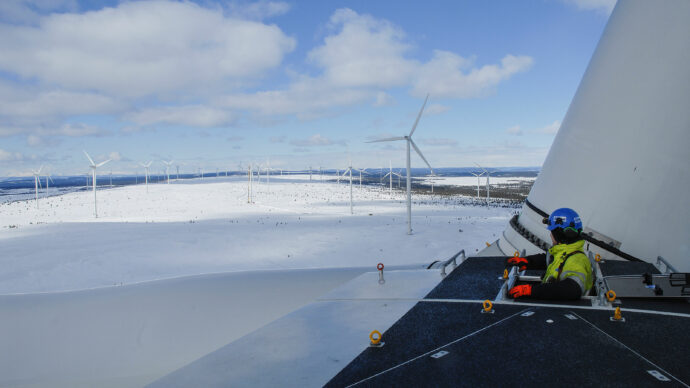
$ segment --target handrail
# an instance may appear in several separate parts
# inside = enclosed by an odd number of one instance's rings
[[[667,260],[660,256],[658,256],[657,261],[657,267],[660,269],[658,270],[662,269],[658,266],[662,263],[666,266],[666,271],[663,273],[667,273],[672,272],[676,273],[678,272]]]
[[[448,265],[452,263],[452,269],[451,271],[455,269],[457,266],[456,258],[461,255],[462,255],[462,260],[461,262],[465,260],[466,256],[465,255],[465,250],[463,249],[447,260],[441,263],[441,276],[444,277],[447,275],[445,270]]]

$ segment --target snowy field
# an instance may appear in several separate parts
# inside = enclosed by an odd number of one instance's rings
[[[476,177],[472,176],[463,176],[459,177],[434,177],[432,178],[428,177],[422,180],[425,184],[429,184],[433,182],[434,185],[439,186],[477,186],[478,181]],[[518,184],[522,182],[533,182],[537,177],[490,177],[490,185],[499,185]],[[486,177],[483,176],[479,178],[480,185],[486,185]]]
[[[38,210],[33,200],[0,204],[0,243],[4,249],[0,261],[0,294],[50,292],[118,286],[166,278],[233,271],[374,266],[379,262],[391,265],[426,263],[449,257],[461,249],[473,253],[498,237],[511,215],[511,209],[463,205],[463,200],[417,195],[413,197],[413,235],[406,235],[404,193],[372,187],[353,185],[354,214],[350,214],[349,184],[320,181],[318,176],[296,176],[272,177],[268,185],[264,179],[253,185],[253,203],[248,203],[246,177],[210,178],[148,185],[128,186],[98,191],[98,219],[94,218],[93,193],[77,192],[49,198],[40,198]],[[466,178],[445,178],[450,184]]]
[[[275,177],[254,185],[253,203],[247,203],[247,181],[239,177],[198,179],[162,184],[142,185],[98,190],[98,219],[93,216],[93,193],[80,191],[39,200],[39,209],[33,200],[0,204],[0,317],[0,386],[25,387],[141,387],[307,304],[383,262],[388,271],[405,266],[424,269],[432,260],[449,258],[461,249],[472,254],[500,236],[513,210],[466,205],[464,199],[421,195],[413,196],[413,235],[406,235],[404,193],[354,184],[354,214],[350,214],[350,186],[329,181],[309,180],[308,176]],[[441,277],[436,269],[428,275]]]

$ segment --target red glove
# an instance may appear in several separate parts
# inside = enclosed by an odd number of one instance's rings
[[[507,265],[520,266],[519,269],[522,271],[526,269],[527,267],[528,261],[526,258],[518,257],[511,257],[506,260]]]
[[[523,297],[530,296],[532,293],[532,286],[528,284],[524,284],[526,285],[519,285],[512,288],[508,291],[510,297],[515,299]]]

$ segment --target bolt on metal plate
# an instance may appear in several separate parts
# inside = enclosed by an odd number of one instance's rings
[[[442,357],[448,354],[449,353],[448,351],[444,351],[442,350],[430,356],[433,358],[437,359]]]

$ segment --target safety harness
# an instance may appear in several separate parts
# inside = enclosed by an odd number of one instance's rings
[[[575,254],[580,253],[584,254],[584,252],[582,251],[573,251],[565,256],[561,264],[560,264],[558,269],[556,278],[550,278],[552,279],[548,282],[556,282],[560,281],[560,277],[567,259]]]

